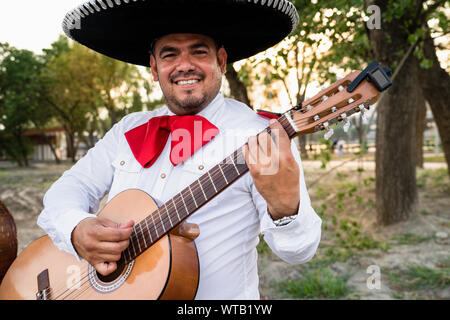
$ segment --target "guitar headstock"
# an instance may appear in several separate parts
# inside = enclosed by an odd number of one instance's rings
[[[304,101],[301,108],[295,108],[289,111],[292,120],[291,124],[295,131],[294,136],[312,133],[322,130],[327,130],[325,137],[327,140],[332,133],[331,125],[341,121],[345,122],[344,128],[349,125],[348,118],[353,114],[357,112],[365,112],[373,104],[377,102],[380,90],[384,90],[391,85],[387,71],[383,73],[384,79],[380,78],[380,82],[372,77],[367,76],[369,68],[371,65],[375,75],[381,70],[376,63],[377,70],[373,68],[373,63],[363,71],[354,71],[327,88],[321,91],[311,98]],[[384,85],[380,89],[380,83]]]

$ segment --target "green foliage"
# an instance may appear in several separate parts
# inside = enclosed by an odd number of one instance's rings
[[[320,150],[320,153],[318,157],[316,158],[319,159],[321,162],[321,169],[326,169],[327,164],[331,161],[332,156],[331,145],[332,143],[330,139],[327,140],[323,138],[319,138],[319,144],[324,145],[327,147],[325,148]]]
[[[335,299],[344,298],[351,291],[347,283],[349,276],[336,276],[327,268],[320,268],[314,271],[308,271],[302,278],[294,280],[286,280],[278,283],[279,291],[285,293],[288,298],[297,299]]]
[[[6,43],[0,43],[0,146],[3,151],[8,156],[20,165],[28,165],[28,156],[33,151],[28,139],[24,136],[24,132],[34,126],[44,125],[49,121],[52,116],[42,98],[41,91],[43,84],[41,80],[40,75],[43,65],[42,61],[33,52],[26,50],[20,50],[10,46]]]
[[[448,175],[448,168],[440,168],[438,169],[422,169],[418,170],[416,177],[416,185],[420,188],[430,187],[435,188],[444,192],[450,190],[450,183]]]
[[[411,264],[407,266],[407,270],[390,270],[389,275],[390,281],[399,289],[405,290],[422,289],[440,288],[444,288],[450,285],[450,268],[437,269],[433,269],[426,266],[423,266]]]
[[[419,235],[412,233],[405,233],[403,234],[396,235],[391,239],[394,240],[397,244],[404,245],[419,244],[419,243],[433,239],[433,236],[425,236]]]

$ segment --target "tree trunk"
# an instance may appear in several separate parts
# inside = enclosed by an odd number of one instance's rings
[[[26,147],[26,143],[24,140],[23,131],[19,131],[14,133],[15,139],[19,148],[17,157],[21,160],[18,161],[19,166],[21,167],[23,166],[28,167],[29,165],[27,148]]]
[[[43,136],[45,141],[50,148],[53,155],[54,155],[56,164],[60,164],[61,162],[61,161],[58,156],[55,148],[51,142],[51,138],[50,140],[43,132]]]
[[[65,129],[66,142],[67,148],[67,158],[71,159],[74,164],[76,161],[76,152],[75,139],[75,135],[67,129]]]
[[[416,131],[417,106],[423,99],[421,92],[418,88],[418,65],[415,57],[411,56],[405,63],[404,69],[409,71],[399,73],[392,87],[387,91],[382,103],[378,107],[376,141],[376,193],[378,222],[384,225],[388,225],[408,219],[417,209],[417,192],[415,175],[416,155]]]
[[[450,88],[450,75],[445,70],[441,68],[437,58],[434,43],[430,36],[428,35],[424,42],[423,48],[424,52],[424,57],[431,60],[433,63],[432,67],[428,69],[421,69],[421,80],[419,83],[423,89],[424,95],[429,104],[435,120],[439,133],[448,169],[450,166]],[[450,170],[448,172],[450,176]]]
[[[230,88],[230,92],[232,97],[237,100],[244,103],[252,109],[254,109],[253,108],[248,97],[247,89],[246,87],[239,78],[237,73],[232,64],[228,64],[227,67],[226,78],[229,84]]]
[[[376,154],[376,191],[377,219],[380,224],[387,225],[406,220],[413,214],[417,213],[417,192],[415,171],[416,157],[416,121],[418,104],[423,106],[423,97],[420,88],[420,83],[418,62],[415,56],[411,54],[405,61],[393,84],[384,94],[383,100],[377,107]],[[409,46],[408,39],[408,31],[398,27],[403,24],[403,20],[393,19],[389,22],[383,22],[383,28],[370,30],[369,37],[375,59],[382,64],[390,66],[395,62],[400,60],[401,56],[394,54],[403,49],[406,53]],[[382,12],[387,10],[387,0],[378,0],[373,3],[379,6]]]
[[[425,104],[425,100],[423,98],[423,103],[418,102],[417,108],[416,129],[416,167],[421,168],[423,168],[423,141],[424,133],[426,125],[426,113],[427,109]]]

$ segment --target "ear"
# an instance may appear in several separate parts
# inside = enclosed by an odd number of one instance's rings
[[[226,72],[227,57],[228,57],[226,50],[225,51],[224,47],[220,47],[217,53],[218,61],[222,74],[225,74]]]
[[[157,70],[157,66],[155,57],[154,57],[152,53],[150,56],[150,63],[151,71],[154,81],[159,81]]]

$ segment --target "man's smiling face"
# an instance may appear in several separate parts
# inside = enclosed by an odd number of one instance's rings
[[[159,82],[169,108],[173,112],[179,115],[192,114],[196,114],[209,104],[219,92],[223,74],[225,73],[226,67],[227,53],[223,47],[218,49],[213,39],[207,36],[196,34],[170,34],[159,39],[155,42],[153,53],[150,58],[150,63],[152,74],[155,80]]]

